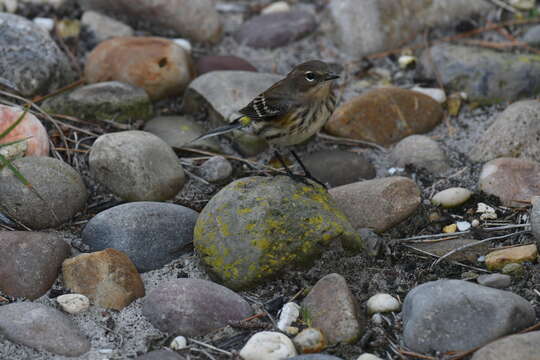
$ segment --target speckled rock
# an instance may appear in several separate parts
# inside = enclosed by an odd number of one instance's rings
[[[184,278],[161,283],[144,298],[142,311],[144,316],[157,328],[165,332],[180,334],[186,336],[197,336],[204,335],[213,330],[226,326],[229,321],[236,322],[249,317],[252,313],[252,309],[244,299],[232,291],[220,285],[201,279]]]
[[[270,177],[250,177],[235,181],[226,186],[211,199],[199,216],[194,233],[194,245],[203,263],[214,277],[227,286],[236,289],[245,288],[281,272],[284,266],[296,265],[314,261],[323,249],[335,240],[341,240],[344,246],[357,250],[363,248],[363,243],[341,211],[337,209],[325,189],[315,184],[308,185],[294,181],[286,176]]]
[[[74,81],[76,76],[70,65],[68,58],[60,49],[51,37],[38,26],[31,21],[19,16],[5,13],[0,13],[0,61],[0,73],[2,77],[14,84],[24,97],[30,97],[40,94],[47,94]]]
[[[390,145],[409,135],[428,132],[436,126],[443,118],[443,111],[441,105],[428,96],[415,91],[399,88],[389,87],[372,90],[351,99],[337,108],[325,126],[325,130],[332,135],[369,141],[384,145]]]
[[[40,350],[45,350],[53,353],[59,355],[74,357],[81,355],[90,350],[90,342],[81,334],[79,330],[68,317],[58,310],[39,303],[24,302],[4,305],[0,307],[0,332],[9,340],[17,344],[25,345]]]
[[[85,295],[79,294],[64,294],[54,298],[57,302],[64,311],[71,314],[76,314],[84,312],[89,308],[90,304],[90,300]]]
[[[437,142],[429,137],[421,135],[412,135],[403,139],[398,143],[397,143],[392,152],[392,157],[397,167],[404,167],[407,165],[412,165],[419,169],[423,168],[436,175],[441,175],[450,169],[448,158]]]
[[[0,171],[0,202],[8,215],[36,230],[57,226],[69,220],[85,206],[87,197],[87,190],[80,175],[71,167],[62,161],[47,157],[25,157],[12,162],[30,183],[35,191],[30,191],[13,173],[9,168],[5,167]]]
[[[414,212],[419,205],[421,201],[420,191],[417,185],[410,179],[403,177],[390,177],[359,182],[330,189],[330,193],[338,205],[346,214],[355,228],[370,228],[382,232],[401,222]]]
[[[62,261],[70,255],[70,246],[55,234],[23,231],[0,231],[0,290],[7,295],[15,297],[25,297],[31,299],[35,299],[46,293],[53,284],[58,276]]]
[[[123,123],[132,122],[142,120],[147,120],[152,116],[153,110],[152,105],[148,96],[144,90],[129,84],[115,81],[93,84],[80,87],[70,92],[60,94],[46,100],[43,104],[43,109],[48,112],[68,115],[92,121],[113,121]]]
[[[531,304],[523,298],[510,292],[491,288],[460,280],[439,280],[422,284],[409,292],[404,301],[402,314],[403,318],[403,332],[405,345],[414,351],[422,353],[457,351],[465,351],[475,347],[484,345],[504,335],[515,333],[535,323],[535,312]]]
[[[477,350],[471,360],[536,360],[540,351],[540,331],[535,331],[522,334],[515,334],[495,341]]]
[[[143,272],[158,269],[176,258],[183,253],[182,248],[190,243],[193,238],[193,231],[198,214],[193,210],[176,204],[153,202],[135,202],[116,206],[99,213],[88,222],[82,233],[82,241],[95,251],[111,248],[125,252],[134,263],[139,271]]]
[[[168,39],[155,37],[117,37],[101,43],[89,53],[85,65],[84,74],[87,82],[92,83],[115,80],[131,84],[145,90],[151,99],[155,100],[182,94],[185,88],[192,79],[194,71],[189,53],[185,49]]]
[[[172,198],[183,188],[185,181],[185,177],[183,169],[173,149],[157,136],[147,132],[133,130],[106,134],[99,137],[92,146],[89,157],[89,165],[92,176],[114,194],[127,201],[164,201]]]
[[[200,75],[213,71],[235,70],[240,71],[246,71],[257,72],[257,70],[251,63],[244,59],[236,56],[228,55],[210,55],[206,56],[203,56],[197,60],[196,65],[197,73]]]
[[[85,295],[94,303],[102,307],[120,310],[136,299],[145,295],[144,286],[141,278],[134,265],[127,256],[123,253],[114,249],[107,249],[102,251],[84,254],[65,260],[62,266],[62,270],[65,287],[70,289],[74,292]]]
[[[358,311],[358,305],[348,286],[346,281],[341,275],[333,273],[326,276],[319,280],[311,290],[302,303],[302,307],[307,314],[311,322],[310,326],[320,329],[327,340],[329,345],[334,345],[340,343],[353,343],[364,333],[365,320],[362,313]]]
[[[538,257],[538,252],[536,244],[532,244],[503,249],[493,251],[486,255],[485,262],[488,270],[493,271],[499,270],[503,269],[505,265],[513,263],[536,262]]]
[[[24,154],[28,156],[49,156],[49,139],[45,128],[38,118],[33,115],[34,114],[27,113],[22,121],[4,137],[0,139],[0,144],[4,144],[23,139],[27,139],[25,142],[25,149]],[[0,104],[0,133],[3,133],[10,126],[19,119],[23,112],[23,110],[17,107],[6,106]]]
[[[293,343],[300,353],[317,353],[323,351],[327,346],[326,339],[324,335],[320,329],[308,327],[304,329],[293,338]]]

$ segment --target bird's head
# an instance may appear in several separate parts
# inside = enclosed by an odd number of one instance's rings
[[[324,86],[329,86],[331,81],[340,77],[332,71],[327,63],[317,60],[311,60],[298,65],[287,75],[287,78],[296,89],[301,92],[306,92]]]

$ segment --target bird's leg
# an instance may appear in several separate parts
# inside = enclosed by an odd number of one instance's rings
[[[290,152],[302,169],[305,175],[305,177],[310,179],[322,186],[326,189],[326,185],[311,174],[311,173],[306,167],[303,163],[300,158],[296,153],[295,151],[291,150],[290,151]]]
[[[281,154],[278,150],[274,150],[275,157],[276,157],[282,166],[285,170],[288,176],[295,181],[301,182],[307,185],[313,185],[307,181],[306,177],[301,175],[295,174],[292,172],[285,162]]]

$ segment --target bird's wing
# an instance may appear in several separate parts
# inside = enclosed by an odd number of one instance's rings
[[[246,106],[239,111],[240,113],[249,117],[255,121],[270,121],[279,118],[289,112],[294,105],[294,101],[291,101],[290,96],[280,91],[265,91],[264,93],[260,94],[256,97]]]

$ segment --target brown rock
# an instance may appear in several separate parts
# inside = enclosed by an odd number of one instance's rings
[[[85,68],[85,77],[87,82],[92,83],[115,80],[128,83],[144,89],[153,100],[181,94],[193,77],[193,68],[189,54],[181,47],[170,40],[156,37],[118,37],[100,43],[88,56]]]
[[[530,244],[532,245],[527,245],[493,251],[486,256],[486,265],[488,270],[492,271],[496,270],[500,270],[506,265],[512,263],[535,262],[537,259],[538,253],[537,248],[535,244]]]
[[[499,158],[488,162],[483,166],[479,180],[479,189],[487,193],[498,196],[505,206],[521,207],[525,206],[530,201],[532,196],[536,196],[540,195],[540,163],[532,161],[514,158]]]
[[[113,309],[120,310],[131,303],[135,299],[144,296],[145,292],[142,280],[134,265],[131,261],[124,253],[114,249],[107,249],[105,250],[81,255],[64,261],[62,268],[65,286],[74,292],[86,295],[91,301],[100,306]]]
[[[428,96],[411,90],[390,87],[376,89],[351,99],[337,108],[326,125],[325,130],[331,134],[338,136],[375,142],[382,145],[390,145],[409,135],[428,132],[432,129],[441,121],[443,114],[441,105]]]
[[[423,243],[411,244],[412,247],[434,254],[438,256],[442,256],[455,249],[470,244],[477,243],[479,240],[459,238],[461,239],[457,239],[447,240],[430,243]],[[452,261],[463,261],[476,262],[478,257],[488,254],[489,248],[489,244],[485,243],[478,246],[473,246],[457,252],[446,259]]]
[[[248,71],[257,72],[257,70],[252,64],[245,60],[239,57],[235,56],[203,56],[198,60],[196,64],[197,74],[201,75],[205,73],[213,71],[226,70]]]
[[[0,236],[0,290],[10,296],[36,299],[48,291],[56,279],[63,261],[70,255],[70,246],[59,237],[52,233],[47,233],[20,231],[1,231]]]
[[[387,177],[389,178],[376,179],[349,184],[330,189],[329,192],[335,200],[338,206],[345,212],[352,224],[356,229],[363,228],[370,228],[380,232],[384,231],[404,220],[416,210],[421,200],[420,191],[417,185],[410,179],[403,177]]]

